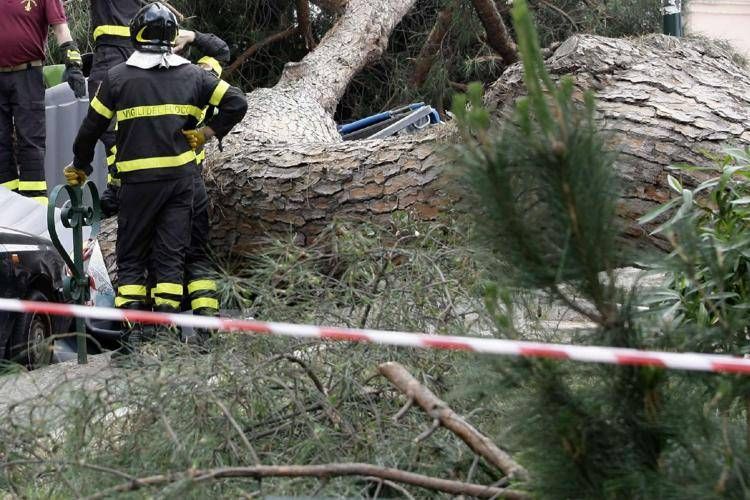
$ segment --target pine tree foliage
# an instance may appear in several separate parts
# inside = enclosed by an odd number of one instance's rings
[[[513,16],[528,96],[517,103],[514,114],[498,128],[492,125],[482,104],[480,86],[472,86],[467,95],[455,99],[453,109],[461,124],[464,143],[456,152],[459,162],[466,167],[467,192],[475,207],[479,241],[487,256],[487,272],[499,291],[487,294],[501,335],[518,335],[508,303],[525,292],[542,293],[578,312],[596,326],[572,339],[584,344],[639,348],[683,349],[656,312],[639,313],[638,291],[617,287],[614,267],[636,256],[626,254],[617,238],[615,156],[593,122],[595,104],[591,94],[575,95],[570,80],[553,81],[544,67],[532,19],[524,0],[514,2]],[[532,479],[529,489],[542,498],[743,498],[748,493],[743,411],[735,402],[716,399],[716,385],[721,377],[677,373],[650,367],[587,366],[551,361],[511,361],[488,361],[497,376],[494,380],[485,374],[486,364],[473,374],[475,396],[495,400],[510,429],[501,441],[515,445],[517,458],[528,468]],[[495,304],[499,294],[504,306]]]
[[[462,160],[470,167],[472,190],[484,212],[480,232],[493,251],[506,254],[507,260],[497,278],[528,288],[547,288],[562,296],[560,284],[575,281],[597,308],[589,313],[594,318],[614,320],[611,305],[615,300],[616,290],[602,281],[599,272],[611,270],[620,258],[616,241],[617,227],[614,223],[616,180],[613,167],[614,155],[607,150],[594,122],[593,95],[585,94],[583,108],[572,99],[573,82],[565,78],[559,85],[553,82],[544,67],[536,35],[526,5],[514,8],[519,49],[524,67],[528,96],[518,102],[512,125],[504,127],[496,136],[490,128],[489,117],[481,105],[481,87],[474,85],[467,97],[457,96],[452,112],[466,125],[464,139],[471,147],[462,149]]]

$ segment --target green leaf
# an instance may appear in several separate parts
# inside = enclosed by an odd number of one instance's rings
[[[451,111],[459,121],[465,120],[467,113],[467,107],[468,99],[466,95],[460,93],[453,96]]]
[[[679,199],[675,198],[651,211],[639,218],[637,222],[640,224],[646,224],[656,219],[663,214],[674,207],[679,201]]]
[[[704,182],[694,189],[692,193],[697,194],[706,190],[714,189],[719,184],[718,179],[719,178],[715,178]]]
[[[669,186],[677,193],[681,195],[683,188],[680,182],[674,177],[670,174],[668,174],[667,178]]]
[[[745,205],[750,204],[750,196],[746,196],[731,201],[730,203],[734,205]]]
[[[745,164],[745,166],[750,166],[750,148],[740,149],[742,148],[729,148],[725,151],[730,157],[737,161]]]

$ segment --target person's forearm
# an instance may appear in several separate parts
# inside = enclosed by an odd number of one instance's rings
[[[248,105],[244,94],[238,89],[234,87],[230,87],[225,94],[218,106],[219,113],[206,122],[206,126],[211,128],[215,135],[220,139],[224,137],[232,128],[242,120],[246,113]]]
[[[81,125],[74,143],[73,148],[74,158],[73,165],[77,168],[84,171],[87,175],[91,175],[92,170],[91,163],[93,161],[96,143],[109,126],[109,121],[90,109],[88,115]]]
[[[60,23],[62,24],[53,25],[52,28],[57,44],[60,45],[73,40],[71,34],[69,27],[67,23]]]

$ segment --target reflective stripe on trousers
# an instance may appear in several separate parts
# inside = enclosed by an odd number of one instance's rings
[[[209,279],[197,279],[189,282],[187,287],[192,310],[195,314],[208,315],[215,315],[218,313],[219,303],[217,296],[217,291],[218,287],[216,281]]]

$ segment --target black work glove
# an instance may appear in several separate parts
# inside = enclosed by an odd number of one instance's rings
[[[63,43],[60,47],[63,52],[65,65],[66,68],[63,74],[63,78],[68,84],[73,91],[76,98],[81,98],[86,96],[86,81],[82,71],[82,58],[74,41]]]

